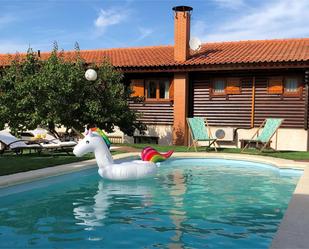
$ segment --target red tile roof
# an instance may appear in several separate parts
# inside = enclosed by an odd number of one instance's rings
[[[227,42],[204,43],[198,52],[192,52],[190,57],[187,61],[180,63],[174,61],[173,46],[157,46],[147,47],[125,48],[106,49],[96,50],[81,50],[81,56],[89,63],[99,63],[107,57],[115,67],[124,68],[138,68],[153,67],[176,66],[216,65],[237,64],[265,63],[288,62],[309,62],[309,38],[303,38],[301,39],[260,40]],[[9,65],[11,58],[7,55],[1,54],[0,57],[0,65]],[[71,59],[74,52],[70,51],[64,53],[67,59]],[[50,53],[45,52],[40,54],[43,60],[49,57]]]

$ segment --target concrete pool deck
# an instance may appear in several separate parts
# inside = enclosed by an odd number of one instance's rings
[[[308,234],[309,226],[309,162],[301,162],[290,160],[268,157],[255,155],[220,153],[190,152],[174,153],[174,157],[189,158],[213,158],[222,159],[241,160],[268,164],[278,168],[287,169],[297,169],[305,171],[298,182],[288,207],[282,220],[278,230],[271,244],[270,248],[274,249],[309,248],[309,238]],[[18,184],[29,182],[36,180],[69,173],[79,171],[90,168],[97,167],[95,159],[90,160],[63,165],[51,167],[25,172],[4,176],[0,176],[0,189]],[[133,158],[139,155],[139,153],[132,152],[115,155],[113,157],[116,162],[126,159]]]

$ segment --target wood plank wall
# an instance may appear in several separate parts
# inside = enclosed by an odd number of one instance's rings
[[[210,125],[217,126],[228,126],[248,128],[250,127],[251,117],[251,98],[252,94],[251,87],[251,83],[250,79],[242,79],[242,94],[231,95],[227,98],[223,96],[218,97],[218,96],[210,98],[210,93],[209,89],[210,85],[210,79],[202,76],[204,75],[199,75],[201,76],[194,77],[192,81],[193,85],[193,116],[207,118]]]
[[[255,126],[259,126],[265,118],[270,117],[281,118],[285,119],[282,127],[289,128],[304,128],[305,100],[305,92],[304,90],[301,97],[288,97],[279,95],[267,94],[267,77],[257,77],[256,80],[255,108],[255,117],[254,121]]]
[[[241,77],[242,85],[242,93],[239,95],[229,95],[227,99],[225,96],[219,97],[211,97],[209,89],[211,80],[211,76],[204,74],[194,74],[191,81],[193,94],[193,98],[192,115],[198,117],[204,117],[208,119],[210,125],[217,126],[227,126],[243,128],[250,128],[251,119],[252,97],[252,85],[253,75],[248,76],[232,75],[235,77]],[[267,94],[267,83],[268,75],[256,75],[254,111],[255,111],[254,122],[255,127],[259,126],[266,117],[284,118],[285,120],[282,126],[284,128],[304,128],[305,96],[305,90],[302,97],[283,97],[280,95],[271,95]],[[220,75],[215,77],[221,77]]]
[[[151,102],[137,103],[129,102],[130,108],[138,112],[142,116],[138,119],[147,125],[173,125],[173,103],[169,101],[163,102],[156,102],[155,101]],[[164,78],[173,79],[174,75],[173,73],[148,73],[142,74],[139,73],[135,74],[125,74],[124,83],[125,81],[126,87],[130,85],[132,79],[151,79]]]
[[[145,124],[169,125],[173,125],[173,106],[171,102],[153,102],[137,103],[129,102],[129,105],[131,109],[137,111],[141,116],[138,120],[142,121]]]

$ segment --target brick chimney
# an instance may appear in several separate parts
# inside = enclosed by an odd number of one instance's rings
[[[174,15],[174,60],[178,62],[182,62],[187,60],[189,56],[189,51],[190,29],[190,22],[191,12],[194,8],[187,6],[175,6],[177,7],[173,7]]]

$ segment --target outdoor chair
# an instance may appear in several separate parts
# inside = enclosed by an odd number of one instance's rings
[[[0,151],[1,154],[5,152],[3,151],[12,151],[16,153],[17,154],[22,154],[24,149],[29,149],[31,153],[31,151],[32,149],[36,151],[41,152],[42,148],[43,147],[39,144],[36,143],[28,144],[24,142],[28,142],[30,141],[22,140],[17,138],[7,131],[6,130],[2,130],[1,132],[0,130],[0,141],[3,146],[1,150]]]
[[[206,147],[206,151],[212,145],[214,145],[215,151],[217,151],[216,144],[217,139],[213,138],[212,137],[209,126],[208,125],[207,119],[204,119],[199,117],[195,117],[193,118],[187,118],[187,121],[190,132],[192,143],[191,142],[187,149],[188,151],[193,144],[194,147],[196,152],[197,150],[198,142],[208,142],[208,146]]]
[[[33,138],[39,137],[41,140],[42,141],[41,146],[46,149],[61,149],[63,150],[67,148],[73,148],[77,143],[74,141],[61,141],[57,138],[52,135],[46,130],[41,128],[36,128],[38,129],[27,131],[30,133],[35,137]]]
[[[260,144],[261,145],[260,152],[262,152],[267,146],[274,150],[277,150],[270,147],[272,137],[276,134],[276,144],[277,142],[278,130],[284,120],[285,119],[275,118],[268,118],[263,121],[263,122],[258,129],[254,134],[250,140],[242,140],[240,141],[245,141],[246,143],[245,147],[243,148],[241,152],[243,152],[251,143],[255,143],[255,147],[258,148]],[[262,130],[262,131],[259,130],[263,129]]]

